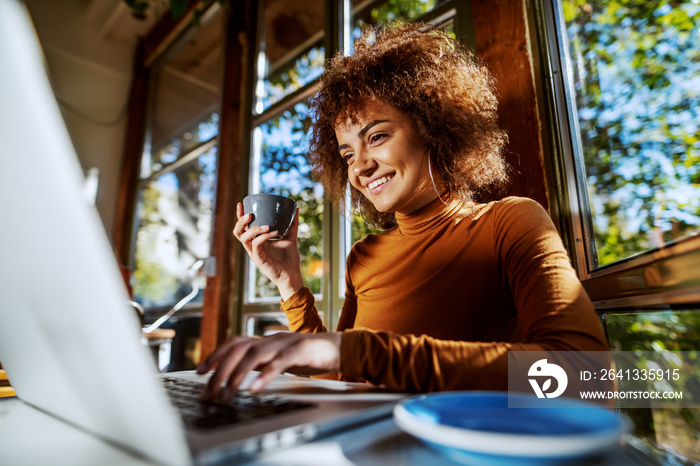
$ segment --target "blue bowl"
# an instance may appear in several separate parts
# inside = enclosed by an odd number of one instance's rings
[[[394,417],[400,428],[453,459],[470,464],[555,464],[579,462],[595,457],[606,455],[620,446],[623,435],[629,431],[629,421],[612,411],[587,402],[560,398],[552,401],[551,407],[542,407],[542,402],[533,395],[492,392],[440,392],[410,398],[401,402],[394,408]],[[519,408],[509,408],[509,396],[511,402]]]

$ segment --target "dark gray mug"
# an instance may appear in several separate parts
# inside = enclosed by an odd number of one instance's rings
[[[270,231],[278,231],[278,235],[270,240],[278,240],[283,238],[287,233],[294,219],[296,211],[296,204],[293,200],[286,197],[272,194],[261,193],[247,196],[243,200],[244,214],[253,213],[252,219],[248,226],[257,226],[270,225]]]

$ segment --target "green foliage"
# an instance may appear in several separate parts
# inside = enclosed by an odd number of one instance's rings
[[[260,172],[260,191],[287,196],[294,200],[299,208],[300,223],[298,233],[298,243],[302,261],[302,271],[305,283],[315,294],[322,293],[323,265],[323,189],[310,178],[310,169],[306,157],[308,149],[308,137],[312,123],[309,109],[306,103],[300,103],[257,128],[261,135]],[[255,279],[256,287],[255,293],[257,298],[278,296],[278,289],[265,277],[256,271]]]
[[[312,45],[312,46],[293,60],[282,64],[270,64],[269,66],[273,68],[267,72],[264,82],[264,89],[261,95],[256,96],[264,109],[296,90],[301,88],[321,75],[324,69],[325,55],[325,48],[320,45],[321,41]]]
[[[624,314],[608,314],[605,319],[607,332],[611,348],[620,351],[657,351],[661,350],[678,351],[700,351],[700,311],[665,311],[663,312],[643,312]]]
[[[639,356],[636,366],[641,369],[648,367],[644,352],[657,352],[662,351],[685,352],[686,359],[680,370],[680,379],[673,384],[673,390],[683,392],[685,405],[691,403],[691,395],[700,393],[700,375],[697,370],[700,364],[700,311],[696,310],[670,312],[643,312],[623,314],[609,314],[605,316],[605,325],[611,348],[617,351],[636,352]],[[659,408],[649,409],[629,408],[622,411],[634,422],[634,432],[655,455],[667,455],[671,457],[675,453],[658,451],[658,445],[662,444],[664,448],[674,450],[693,462],[700,461],[700,452],[696,449],[700,441],[700,410],[692,408]],[[669,366],[675,367],[675,361],[668,361]],[[650,385],[647,389],[658,389]],[[675,359],[671,353],[669,359]]]
[[[376,7],[371,10],[371,19],[373,24],[378,24],[390,21],[410,21],[431,10],[438,2],[435,0],[389,0]]]
[[[172,18],[177,19],[181,18],[186,13],[189,6],[195,2],[192,0],[122,0],[128,6],[131,11],[133,16],[138,19],[145,19],[149,10],[156,9],[158,13],[169,10]],[[201,11],[196,9],[195,14],[196,18],[201,15]],[[219,0],[219,3],[224,4],[228,4],[228,0]]]
[[[150,8],[150,3],[146,0],[123,0],[126,5],[132,10],[132,14],[137,18],[145,18],[146,12]]]
[[[567,30],[583,155],[593,216],[598,265],[605,265],[697,232],[700,225],[700,54],[700,5],[693,1],[658,0],[643,2],[632,0],[568,0],[562,4]]]
[[[194,160],[145,184],[140,193],[139,208],[132,280],[134,299],[146,307],[170,307],[192,290],[188,269],[198,258],[206,257],[208,250],[216,171],[216,147]],[[218,130],[218,114],[211,114],[160,147],[151,151],[149,173],[163,168],[214,136]]]
[[[599,266],[606,265],[698,232],[700,225],[700,37],[700,6],[697,1],[653,0],[644,2],[633,0],[567,0],[562,3],[569,49],[571,80],[575,94],[580,138]],[[612,349],[622,351],[693,351],[696,365],[700,338],[700,311],[680,311],[605,315],[606,329]],[[656,455],[660,444],[683,455],[691,461],[700,461],[697,450],[700,439],[700,412],[695,409],[624,409],[634,423],[634,432]],[[678,384],[697,394],[698,375],[690,370],[684,370]]]
[[[433,9],[436,5],[440,3],[440,0],[388,0],[380,3],[371,5],[371,8],[366,8],[355,13],[353,17],[353,38],[356,39],[360,36],[362,31],[368,27],[391,22],[407,23],[416,20],[417,18]]]
[[[350,215],[351,225],[351,240],[353,244],[363,238],[372,233],[381,233],[369,227],[365,221],[359,215],[355,214],[347,214]]]
[[[166,300],[168,296],[174,294],[177,288],[177,282],[175,276],[169,275],[155,255],[157,249],[158,233],[162,225],[162,221],[158,213],[158,202],[161,192],[150,184],[142,192],[142,207],[141,226],[137,232],[135,261],[136,265],[132,278],[134,297],[141,302],[145,300],[156,303]]]

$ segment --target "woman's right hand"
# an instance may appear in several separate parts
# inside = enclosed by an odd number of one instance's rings
[[[282,299],[286,300],[304,286],[301,270],[301,259],[297,241],[297,235],[299,223],[299,213],[297,208],[294,220],[286,236],[278,241],[270,241],[279,232],[269,230],[269,226],[262,226],[248,227],[252,219],[252,214],[244,214],[243,205],[238,202],[236,211],[238,220],[234,227],[233,234],[240,241],[253,262],[263,274],[267,277],[278,287]]]
[[[259,392],[280,373],[289,372],[297,374],[316,375],[340,371],[340,355],[342,340],[342,333],[336,332],[310,333],[295,333],[281,332],[263,338],[255,337],[235,336],[219,347],[199,366],[197,371],[201,376],[216,367],[216,371],[210,378],[203,397],[209,401],[223,388],[222,398],[227,401],[232,397],[247,374],[253,369],[261,372],[248,388],[253,392]]]

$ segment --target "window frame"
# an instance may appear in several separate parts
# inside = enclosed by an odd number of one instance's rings
[[[318,86],[317,78],[281,98],[259,112],[256,110],[257,98],[250,97],[243,108],[244,120],[243,128],[245,145],[243,151],[247,176],[243,180],[242,187],[244,193],[249,194],[253,184],[253,177],[257,173],[254,162],[256,156],[254,152],[253,135],[255,128],[280,115],[286,110],[314,95]],[[236,280],[238,284],[238,306],[236,319],[239,327],[245,335],[250,328],[255,328],[254,321],[257,317],[266,318],[276,314],[284,316],[280,309],[280,298],[252,298],[248,295],[252,287],[250,282],[254,265],[246,254],[241,261]],[[322,224],[323,246],[323,276],[322,295],[316,295],[316,307],[325,325],[331,329],[329,312],[332,295],[332,284],[334,280],[330,268],[330,255],[332,250],[331,227],[332,207],[324,195],[324,218]],[[245,95],[254,96],[256,87],[260,78],[258,57],[260,50],[260,46],[264,40],[265,17],[264,13],[265,1],[260,1],[251,9],[255,19],[250,22],[256,26],[249,30],[249,55],[246,62],[252,63],[244,91]],[[292,62],[312,44],[317,42],[318,38],[314,35],[285,56],[282,65]],[[328,1],[325,2],[323,44],[326,48],[326,58],[329,58],[328,37]]]
[[[155,76],[190,41],[198,35],[201,25],[208,23],[218,15],[222,15],[222,38],[226,35],[227,13],[218,2],[209,2],[203,9],[197,22],[186,18],[182,20],[183,29],[163,45],[162,49],[155,51],[144,62],[147,73],[145,91],[146,100],[142,107],[144,117],[142,129],[143,137],[137,159],[133,182],[134,202],[129,221],[130,225],[128,237],[127,258],[125,262],[131,271],[135,270],[137,233],[139,228],[138,216],[143,190],[149,183],[168,173],[173,173],[183,166],[196,160],[205,153],[214,148],[217,150],[216,172],[218,173],[220,137],[220,125],[216,135],[192,148],[179,154],[175,160],[156,170],[151,170],[148,176],[142,176],[142,165],[146,151],[151,152],[152,123],[155,88]],[[203,295],[201,300],[186,303],[179,312],[180,316],[200,316],[204,306]],[[153,306],[145,309],[146,317],[151,318],[160,316],[177,302],[163,306]],[[215,212],[212,208],[210,224],[210,244],[213,240]],[[220,178],[215,174],[214,189],[212,207],[216,202],[216,188]],[[221,113],[221,95],[216,98],[216,113]],[[221,86],[220,94],[223,90],[223,65],[219,79]],[[220,59],[224,59],[222,42],[222,55]],[[211,260],[209,256],[200,259]],[[203,288],[202,293],[207,291]]]
[[[564,42],[563,18],[557,0],[534,0],[533,15],[542,75],[543,99],[547,123],[546,131],[551,147],[552,170],[548,170],[554,217],[583,285],[598,310],[656,307],[665,308],[700,304],[700,236],[691,236],[601,267],[596,267],[595,248],[592,237],[592,224],[576,116],[573,112],[574,95],[568,72]]]

